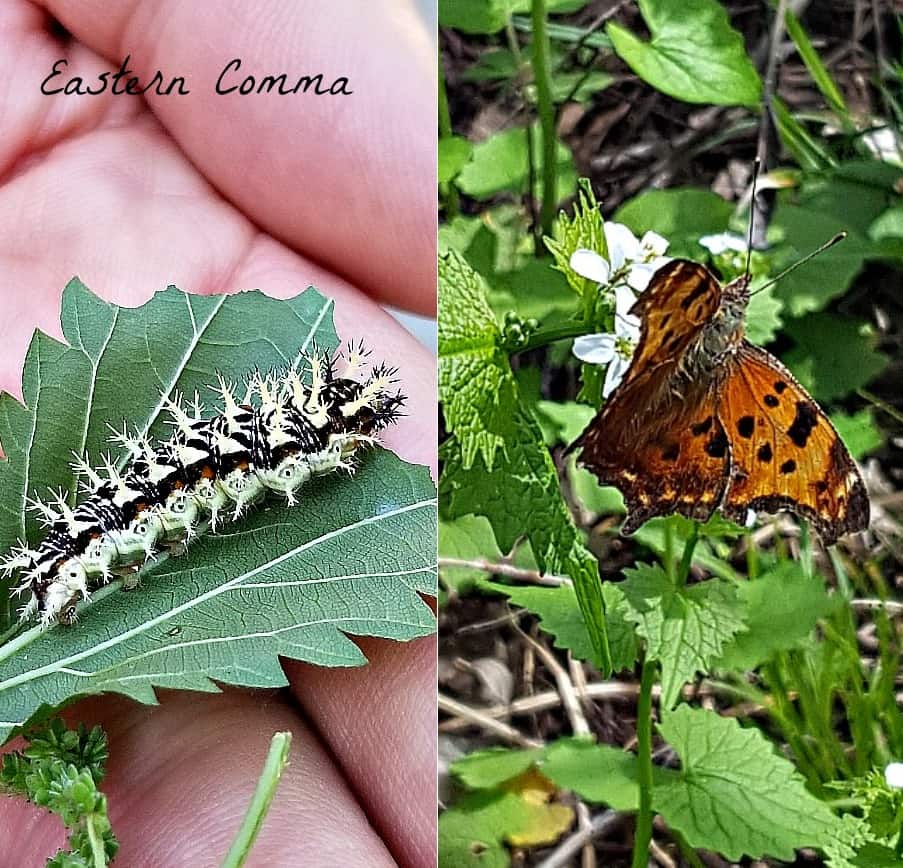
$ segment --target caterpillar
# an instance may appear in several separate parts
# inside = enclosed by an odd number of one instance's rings
[[[372,367],[367,377],[361,377],[369,354],[360,343],[337,357],[315,350],[301,353],[287,369],[249,375],[243,400],[236,400],[236,386],[218,376],[218,385],[209,387],[222,406],[208,418],[197,393],[189,404],[177,393],[160,395],[173,433],[166,441],[152,443],[146,433],[112,429],[111,443],[124,448],[126,464],[118,468],[108,454],[101,459],[102,473],[77,454],[72,467],[84,498],[73,507],[62,489],[46,501],[28,497],[27,502],[48,532],[34,549],[21,539],[0,566],[5,574],[20,577],[15,593],[30,596],[20,611],[21,619],[39,618],[42,625],[75,623],[77,602],[88,599],[92,589],[116,577],[133,578],[141,565],[165,549],[174,554],[207,529],[214,533],[223,522],[236,520],[271,491],[296,504],[300,487],[312,477],[343,469],[352,473],[359,449],[378,442],[375,435],[398,419],[407,397],[393,388],[397,371],[382,363]]]

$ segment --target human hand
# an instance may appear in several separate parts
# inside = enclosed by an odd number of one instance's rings
[[[43,8],[23,0],[8,0],[0,11],[0,74],[9,87],[0,92],[0,226],[0,260],[5,285],[0,296],[0,387],[19,395],[21,362],[35,326],[59,338],[59,292],[73,274],[108,301],[135,306],[171,282],[190,292],[211,293],[257,287],[274,296],[292,296],[311,283],[335,300],[336,327],[342,339],[362,337],[402,373],[408,415],[382,439],[406,461],[435,463],[435,360],[373,300],[431,312],[435,291],[434,128],[434,56],[428,35],[412,10],[348,2],[331,4],[328,15],[312,2],[243,5],[61,2]],[[67,720],[103,724],[110,738],[111,759],[105,783],[113,827],[123,846],[116,864],[139,866],[217,865],[239,825],[273,731],[293,731],[292,758],[248,865],[429,865],[435,862],[435,645],[426,639],[404,644],[359,639],[372,664],[360,670],[327,670],[285,660],[290,689],[278,692],[227,690],[225,696],[162,692],[160,710],[112,697],[89,699],[67,710]],[[159,68],[165,77],[184,76],[192,93],[186,96],[42,95],[40,85],[60,56],[70,61],[61,80],[77,74],[94,87],[101,71],[115,72],[128,52],[132,71],[145,83]],[[0,801],[0,865],[37,866],[64,841],[58,822],[17,800]],[[242,59],[242,73],[347,76],[352,96],[215,95],[213,83],[234,56]]]

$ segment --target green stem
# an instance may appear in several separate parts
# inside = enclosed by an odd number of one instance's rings
[[[520,353],[539,348],[563,339],[571,339],[587,334],[587,327],[584,322],[573,321],[540,329],[530,334],[525,344],[517,348],[516,352]]]
[[[444,71],[440,53],[438,65],[438,123],[440,140],[450,138],[453,134],[446,89]],[[459,200],[458,191],[453,180],[440,185],[440,192],[444,201],[444,208],[446,219],[450,221],[459,214]]]
[[[544,235],[551,236],[557,203],[556,147],[555,114],[552,98],[549,39],[547,25],[545,0],[532,0],[531,6],[533,31],[532,56],[533,72],[537,95],[537,108],[539,116],[541,133],[543,190],[540,214],[540,223]]]
[[[652,806],[653,776],[652,751],[652,690],[655,678],[655,662],[647,659],[643,662],[637,714],[637,774],[639,789],[639,805],[636,820],[636,828],[632,864],[632,868],[646,868],[649,860],[649,848],[651,840],[653,815]]]
[[[698,541],[699,535],[698,524],[694,521],[690,535],[685,543],[684,550],[678,570],[677,580],[680,586],[686,585],[692,563],[693,554]]]
[[[273,736],[263,770],[261,774],[242,824],[220,868],[239,868],[244,864],[263,823],[283,771],[288,762],[291,739],[291,732],[279,732]]]
[[[102,836],[98,832],[94,824],[94,814],[88,814],[85,818],[87,835],[90,843],[93,863],[95,868],[106,868],[107,862],[105,850],[103,843]]]

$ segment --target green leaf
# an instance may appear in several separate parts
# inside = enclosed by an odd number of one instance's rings
[[[671,708],[677,700],[684,684],[694,679],[697,672],[709,672],[729,640],[744,627],[744,614],[734,586],[726,581],[713,579],[685,588],[676,588],[661,567],[641,564],[635,569],[624,570],[627,580],[619,585],[629,605],[625,617],[637,625],[637,633],[646,640],[647,657],[661,662],[662,708]]]
[[[775,296],[773,286],[751,296],[746,314],[746,323],[747,337],[754,343],[760,345],[768,344],[775,339],[782,326],[781,312],[784,305],[783,301]],[[754,285],[751,292],[757,292]]]
[[[495,345],[497,331],[478,278],[461,257],[453,252],[439,260],[440,303],[439,318],[439,389],[452,435],[443,446],[444,469],[441,481],[444,516],[454,518],[471,513],[488,516],[501,550],[510,550],[522,536],[529,540],[540,571],[569,575],[574,582],[582,611],[589,622],[596,649],[595,665],[608,672],[610,663],[605,636],[604,612],[596,559],[586,550],[561,495],[557,470],[543,442],[539,424],[522,402],[508,360]]]
[[[456,136],[439,139],[438,146],[438,183],[446,183],[456,177],[472,155],[472,144],[464,138]]]
[[[511,413],[515,398],[515,385],[506,371],[507,359],[499,348],[500,332],[486,298],[486,293],[479,277],[456,252],[452,251],[439,259],[439,314],[438,318],[439,394],[449,431],[455,433],[461,448],[464,469],[470,468],[479,453],[488,467],[492,469],[498,450],[504,450],[511,433]]]
[[[360,665],[364,656],[346,634],[408,639],[432,632],[434,620],[418,593],[435,593],[435,492],[425,469],[405,464],[388,452],[376,450],[366,455],[354,479],[333,474],[313,481],[304,489],[303,506],[270,505],[254,511],[226,533],[204,536],[179,557],[160,557],[141,570],[142,589],[127,595],[114,583],[96,592],[76,628],[30,629],[0,648],[0,742],[43,705],[58,705],[75,695],[116,691],[152,703],[156,686],[215,691],[217,682],[253,686],[286,684],[277,655],[328,665]],[[21,529],[23,496],[54,483],[73,490],[69,452],[86,450],[94,458],[106,444],[106,424],[123,420],[155,437],[165,433],[160,392],[203,393],[218,371],[234,382],[256,367],[266,371],[291,362],[298,350],[315,342],[322,350],[336,347],[331,301],[312,289],[288,301],[277,301],[255,291],[228,296],[190,296],[170,287],[139,309],[106,305],[75,281],[64,291],[62,321],[69,348],[37,334],[28,355],[24,380],[25,408],[7,395],[0,396],[0,438],[7,457],[0,467],[3,496],[2,527],[4,548]]]
[[[852,864],[858,868],[899,868],[901,860],[892,848],[873,843],[868,843],[860,850],[852,860]]]
[[[569,650],[577,660],[591,661],[595,655],[593,644],[588,634],[573,586],[567,585],[551,587],[507,585],[497,582],[483,581],[479,584],[484,589],[504,594],[516,605],[527,609],[541,619],[544,630],[555,637],[554,647]],[[617,584],[605,583],[602,588],[604,598],[609,642],[612,658],[612,669],[616,672],[633,667],[638,655],[633,627],[625,618],[626,609],[623,594]]]
[[[581,103],[586,102],[615,82],[615,77],[609,73],[598,70],[587,71],[579,69],[569,72],[558,72],[553,76],[552,85],[552,97],[554,102],[559,103],[569,97],[573,101]]]
[[[778,652],[792,649],[804,643],[819,620],[834,612],[842,603],[841,598],[828,596],[822,576],[807,576],[798,562],[786,561],[757,579],[738,584],[737,590],[746,611],[746,629],[727,643],[717,663],[717,668],[744,671],[751,670],[770,659]]]
[[[704,524],[698,526],[697,531],[701,537],[693,551],[693,563],[702,567],[713,575],[733,581],[740,579],[738,573],[725,559],[729,555],[729,551],[719,553],[716,549],[720,548],[720,537],[741,535],[743,529],[725,520],[716,513]],[[694,529],[694,521],[679,515],[651,519],[635,533],[635,539],[664,559],[667,555],[666,534],[670,528],[677,552],[682,550]]]
[[[833,214],[814,208],[779,203],[774,215],[772,226],[783,231],[786,241],[795,252],[794,261],[813,251],[841,231],[847,232],[847,238],[784,276],[776,286],[775,295],[784,301],[786,314],[797,317],[821,309],[832,300],[845,292],[862,267],[866,257],[872,251],[869,242],[850,229],[847,221]]]
[[[784,355],[783,360],[795,375],[817,400],[827,402],[840,398],[863,386],[884,370],[888,363],[888,357],[874,349],[875,340],[869,324],[864,321],[823,312],[785,322],[785,331],[796,341],[796,346]]]
[[[624,203],[615,213],[613,220],[626,224],[637,236],[651,229],[671,241],[677,237],[697,239],[701,236],[725,232],[733,210],[732,204],[711,191],[689,187],[643,192]]]
[[[631,812],[637,810],[639,798],[636,756],[629,752],[604,744],[596,744],[590,739],[560,739],[546,750],[546,756],[541,765],[542,773],[561,787],[571,790],[589,802],[605,804],[618,811]]]
[[[485,560],[491,563],[500,562],[502,555],[499,550],[489,521],[483,516],[465,515],[453,521],[439,521],[439,555],[441,559],[476,560]],[[468,593],[479,580],[485,577],[487,571],[468,567],[441,565],[440,572],[441,580],[460,594]]]
[[[452,28],[468,34],[492,34],[502,29],[509,17],[510,0],[444,0],[439,6],[439,25]]]
[[[607,249],[604,233],[604,222],[599,206],[588,179],[582,178],[579,182],[579,191],[572,217],[562,211],[555,226],[555,238],[546,238],[544,242],[553,255],[556,269],[564,274],[571,287],[582,297],[589,291],[594,291],[595,284],[573,271],[569,264],[572,254],[578,249],[588,249],[599,253],[603,258],[607,256]]]
[[[507,781],[527,771],[539,761],[544,754],[544,749],[512,749],[496,747],[472,753],[454,762],[451,770],[458,779],[470,789],[486,789],[495,788]]]
[[[853,414],[838,412],[832,413],[830,418],[853,458],[859,460],[880,446],[884,443],[884,436],[878,427],[872,408],[864,408]]]
[[[528,838],[533,844],[552,843],[572,824],[572,810],[564,805],[536,803],[523,797],[516,792],[489,790],[469,794],[440,815],[438,825],[439,863],[444,868],[507,868],[511,862],[506,844],[513,839]]]
[[[546,324],[562,319],[573,312],[575,300],[564,276],[549,268],[548,262],[533,258],[521,267],[509,272],[497,272],[491,277],[490,302],[495,313],[502,318],[507,311],[514,310],[523,319],[534,318]]]
[[[761,97],[761,83],[755,68],[746,53],[742,36],[731,27],[725,8],[714,0],[639,0],[640,11],[653,39],[647,43],[613,21],[608,23],[606,29],[616,51],[640,78],[667,95],[686,102],[757,107]]]
[[[873,221],[869,229],[869,236],[874,240],[881,240],[887,238],[903,238],[903,205],[889,208],[882,213]]]
[[[474,63],[467,67],[461,75],[462,80],[474,82],[506,80],[513,78],[519,69],[513,52],[506,48],[497,48],[482,52]]]
[[[523,193],[527,189],[529,176],[528,145],[527,129],[514,127],[491,136],[484,141],[473,146],[472,159],[463,167],[457,182],[461,191],[476,199],[485,200],[501,192]],[[570,195],[576,183],[576,177],[571,152],[560,142],[556,142],[556,170],[559,176],[559,193],[562,199]],[[533,147],[537,194],[541,183],[542,165],[538,128],[534,126]]]
[[[665,715],[659,731],[680,756],[682,768],[679,777],[655,785],[653,805],[670,827],[682,833],[691,847],[716,851],[734,863],[744,855],[754,858],[769,856],[792,862],[796,847],[822,847],[836,831],[839,822],[826,805],[807,792],[802,778],[790,762],[780,756],[759,730],[753,728],[743,729],[737,720],[722,717],[714,712],[690,708],[684,705]]]
[[[546,441],[549,446],[559,443],[569,445],[580,435],[587,425],[596,414],[595,410],[587,405],[574,402],[558,402],[539,400],[535,408],[541,421],[547,424],[551,438]]]

